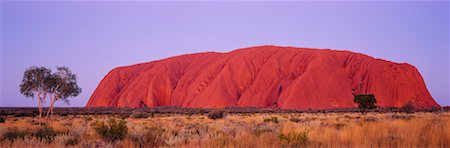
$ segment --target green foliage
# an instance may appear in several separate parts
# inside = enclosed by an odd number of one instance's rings
[[[375,96],[376,95],[370,94],[354,94],[354,103],[357,103],[359,108],[361,109],[362,113],[364,113],[366,109],[372,109],[376,108],[375,104],[377,103]]]
[[[97,121],[90,126],[95,130],[95,132],[103,138],[103,140],[110,142],[112,142],[116,140],[120,140],[124,138],[126,136],[128,128],[127,130],[127,128],[126,121],[122,119],[109,118],[108,123],[106,123],[103,121]]]
[[[415,106],[413,101],[411,100],[410,99],[407,103],[402,106],[402,110],[407,113],[414,113],[416,110],[416,106]]]
[[[22,81],[20,85],[20,93],[24,95],[26,97],[32,98],[34,97],[36,93],[41,92],[39,93],[44,93],[49,91],[50,84],[51,70],[44,67],[39,67],[33,66],[29,68],[24,72],[24,73]]]
[[[217,119],[221,119],[225,117],[225,111],[221,110],[213,110],[208,113],[208,118],[215,120]]]
[[[264,122],[268,122],[279,123],[278,118],[276,117],[269,117],[271,118],[266,118],[265,117]]]
[[[77,96],[81,93],[81,89],[77,84],[77,79],[76,75],[72,73],[70,69],[67,67],[61,66],[63,67],[57,67],[57,72],[54,73],[48,77],[49,83],[48,81],[49,87],[49,92],[55,95],[56,99],[62,99],[65,103],[69,102],[67,98],[69,97],[73,97]]]
[[[279,140],[284,143],[290,146],[291,147],[300,147],[305,146],[307,145],[309,140],[308,135],[309,130],[306,130],[302,132],[290,132],[287,134],[282,134],[284,133],[279,134]]]

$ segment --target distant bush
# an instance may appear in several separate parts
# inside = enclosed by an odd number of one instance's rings
[[[5,117],[1,117],[0,115],[0,123],[4,123],[6,120],[6,118]]]
[[[279,140],[284,143],[290,146],[291,147],[300,147],[305,146],[307,145],[309,140],[308,136],[308,132],[310,132],[306,130],[302,132],[290,132],[287,134],[282,134],[284,133],[279,134]]]
[[[134,113],[130,116],[133,118],[139,119],[143,118],[147,118],[150,116],[146,113],[142,112],[138,113]]]
[[[294,117],[289,119],[291,120],[289,121],[297,123],[301,121],[301,119]]]
[[[443,110],[446,111],[450,111],[450,106],[446,106],[442,107]]]
[[[128,118],[130,115],[131,114],[125,113],[121,113],[123,114],[119,114],[119,118],[124,119]]]
[[[279,123],[278,118],[276,117],[272,117],[270,118],[266,118],[265,117],[264,122],[268,122]]]
[[[225,117],[225,111],[221,110],[213,110],[208,113],[208,118],[215,120],[217,119],[221,119]]]
[[[126,136],[128,128],[127,130],[127,128],[126,121],[122,119],[118,119],[112,118],[108,120],[108,124],[103,121],[97,121],[90,126],[95,130],[95,132],[103,138],[103,140],[110,142],[112,142],[116,140],[120,140],[124,138]]]
[[[409,100],[406,104],[402,106],[402,110],[407,113],[414,113],[416,110],[416,106],[415,106],[413,101],[411,100]]]
[[[23,117],[32,116],[34,115],[24,112],[18,112],[14,114],[14,117]]]
[[[86,122],[87,121],[92,121],[94,119],[90,116],[88,116],[84,118]]]

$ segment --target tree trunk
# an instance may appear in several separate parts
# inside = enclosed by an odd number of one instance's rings
[[[50,98],[51,100],[49,110],[47,112],[46,119],[49,120],[53,114],[53,108],[54,104],[57,100],[59,98],[56,94],[55,96],[51,95],[50,94]]]
[[[52,110],[54,101],[53,100],[53,96],[54,95],[50,94],[50,105],[46,115],[46,120],[48,121],[49,120],[49,116],[51,111]]]
[[[53,105],[59,98],[59,96],[57,95],[55,95],[53,102]],[[53,106],[50,113],[50,116],[54,115],[53,114]]]
[[[42,103],[41,99],[41,95],[40,92],[37,92],[38,100],[38,104],[39,118],[39,125],[41,125],[42,119],[42,108],[41,101]]]

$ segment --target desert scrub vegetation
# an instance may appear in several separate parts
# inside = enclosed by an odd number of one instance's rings
[[[97,121],[91,125],[92,127],[98,135],[100,135],[103,140],[108,141],[112,141],[119,140],[123,139],[126,135],[128,131],[127,124],[126,126],[126,121],[122,119],[110,118],[107,122],[103,121]]]
[[[148,118],[149,116],[147,113],[143,112],[136,112],[132,114],[131,117],[134,118],[138,119],[141,118]]]
[[[286,145],[290,147],[299,147],[306,146],[308,143],[308,130],[304,130],[306,131],[298,132],[292,132],[292,131],[286,134],[280,133],[279,136],[280,141],[284,144],[282,145]]]
[[[225,111],[218,109],[214,110],[213,110],[208,113],[208,118],[215,120],[217,119],[221,119],[225,117]]]
[[[354,113],[280,113],[230,114],[219,120],[211,120],[206,118],[209,114],[205,115],[195,114],[167,114],[157,113],[153,118],[128,118],[122,119],[110,114],[100,115],[56,116],[44,126],[31,123],[37,118],[29,117],[20,117],[8,116],[8,121],[0,124],[0,147],[450,147],[450,112],[417,112],[408,114],[400,112],[392,113],[379,113],[367,112],[366,114]]]

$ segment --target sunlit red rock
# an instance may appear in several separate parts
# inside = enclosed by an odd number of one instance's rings
[[[87,103],[87,107],[130,107],[135,108],[139,107],[174,106],[194,108],[250,107],[256,107],[290,109],[315,109],[352,108],[357,106],[353,103],[352,93],[373,93],[376,97],[378,106],[387,107],[400,107],[411,99],[417,107],[422,108],[439,107],[429,93],[420,74],[416,68],[408,64],[400,64],[374,58],[361,54],[344,51],[272,46],[260,46],[240,49],[227,53],[204,53],[184,55],[146,63],[116,68],[110,71],[101,82]]]

